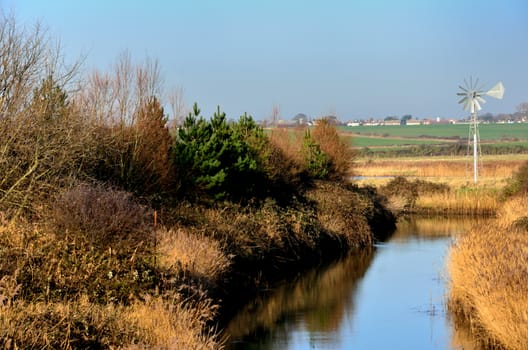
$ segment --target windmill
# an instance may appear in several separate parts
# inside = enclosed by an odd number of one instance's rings
[[[471,77],[468,85],[468,80],[464,79],[464,86],[459,85],[459,87],[462,91],[456,94],[463,97],[458,103],[463,105],[463,109],[468,111],[469,109],[471,116],[468,143],[468,147],[473,146],[474,183],[477,183],[478,175],[478,151],[480,151],[480,144],[479,146],[480,139],[478,129],[478,119],[477,112],[482,109],[481,104],[486,102],[482,96],[490,96],[498,99],[502,99],[504,92],[504,87],[502,82],[498,82],[494,87],[487,91],[482,90],[483,87],[478,85],[478,79],[474,82]]]

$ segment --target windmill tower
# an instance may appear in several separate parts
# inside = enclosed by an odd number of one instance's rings
[[[485,95],[499,99],[503,99],[504,89],[502,82],[499,82],[487,92],[482,90],[482,86],[478,87],[478,78],[474,83],[471,77],[468,85],[467,80],[464,80],[464,86],[458,86],[462,91],[456,94],[463,97],[458,103],[463,105],[463,109],[470,112],[471,116],[468,143],[468,148],[473,147],[473,152],[474,183],[477,183],[478,179],[478,155],[480,152],[480,139],[478,129],[478,111],[481,110],[481,104],[487,102],[481,97]]]

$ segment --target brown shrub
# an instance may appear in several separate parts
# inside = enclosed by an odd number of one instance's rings
[[[388,182],[388,183],[380,188],[380,192],[391,200],[395,208],[399,207],[404,210],[413,210],[419,197],[424,195],[443,194],[450,192],[450,188],[447,184],[439,183],[435,183],[418,179],[410,180],[402,176],[398,176]],[[402,202],[398,205],[396,205],[397,202]]]
[[[317,216],[324,229],[343,240],[343,244],[348,247],[360,247],[371,246],[373,239],[371,229],[367,220],[369,211],[374,211],[367,198],[349,190],[345,187],[336,183],[320,181],[306,195],[317,203]]]
[[[341,179],[349,177],[352,173],[352,164],[354,157],[354,152],[350,146],[350,144],[345,142],[339,135],[335,126],[327,119],[321,119],[310,131],[311,136],[315,142],[319,144],[321,151],[327,156],[331,163],[332,170],[330,173],[330,177]]]
[[[302,147],[304,135],[304,129],[302,128],[288,129],[290,128],[276,128],[271,131],[269,135],[270,142],[276,147],[281,150],[283,155],[288,159],[300,165],[304,163],[302,152]]]
[[[80,184],[61,193],[56,199],[51,208],[54,222],[60,231],[84,236],[92,245],[105,248],[121,241],[129,241],[137,243],[144,241],[150,242],[152,238],[150,231],[151,224],[153,220],[146,209],[135,201],[130,193],[113,189],[103,185],[96,185]]]

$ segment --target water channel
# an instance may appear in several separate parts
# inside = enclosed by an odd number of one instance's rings
[[[291,281],[286,281],[273,290],[263,294],[244,307],[230,323],[226,331],[228,350],[253,349],[431,349],[476,349],[468,333],[452,325],[445,308],[446,286],[445,259],[450,243],[477,222],[469,219],[426,218],[416,218],[400,221],[396,232],[385,242],[377,244],[371,252],[356,253],[335,263],[309,271]]]

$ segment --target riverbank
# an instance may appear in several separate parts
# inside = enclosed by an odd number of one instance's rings
[[[489,225],[474,227],[454,244],[448,258],[449,285],[448,308],[454,317],[454,321],[469,328],[484,348],[526,349],[528,337],[528,269],[528,211],[526,207],[528,197],[522,196],[508,201],[500,211],[497,218]]]
[[[215,349],[222,347],[215,324],[259,290],[269,287],[273,282],[324,261],[333,260],[353,248],[361,249],[371,247],[377,233],[394,228],[394,216],[384,208],[382,199],[371,189],[335,182],[317,181],[301,196],[284,207],[270,199],[259,205],[240,205],[226,202],[217,206],[182,204],[165,212],[153,212],[139,205],[126,193],[102,187],[96,188],[82,185],[63,194],[51,212],[42,213],[40,220],[29,223],[22,220],[4,220],[0,228],[2,247],[0,291],[3,305],[0,309],[0,343],[6,348],[122,347],[149,347]]]

